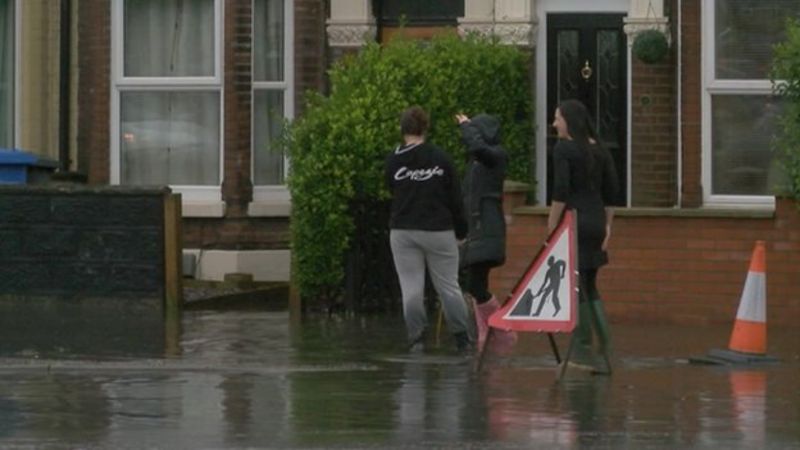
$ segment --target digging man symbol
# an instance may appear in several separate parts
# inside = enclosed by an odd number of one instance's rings
[[[547,259],[548,268],[541,285],[536,294],[532,295],[530,289],[526,292],[521,300],[511,313],[512,316],[519,316],[528,315],[532,317],[537,317],[540,315],[549,295],[554,308],[553,316],[557,315],[561,309],[560,301],[558,295],[560,284],[566,273],[566,264],[564,260],[557,260],[552,255]],[[540,298],[539,305],[533,313],[533,299]]]
[[[561,308],[558,294],[560,283],[564,276],[566,271],[566,265],[564,260],[555,261],[555,257],[551,256],[548,259],[548,269],[545,275],[545,278],[534,298],[541,296],[540,302],[536,311],[530,315],[535,316],[539,316],[544,305],[548,294],[549,294],[555,310],[553,316],[557,315]]]

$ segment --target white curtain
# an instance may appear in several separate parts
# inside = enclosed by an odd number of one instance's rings
[[[284,0],[254,0],[253,59],[254,81],[284,81]]]
[[[124,11],[124,75],[132,77],[214,76],[214,0],[126,0]]]
[[[13,147],[14,113],[14,58],[15,42],[14,0],[0,0],[0,148],[8,148]]]
[[[219,122],[219,94],[215,92],[189,91],[185,92],[136,92],[125,92],[121,97],[122,167],[121,183],[126,184],[148,185],[157,184],[184,185],[218,185],[220,168],[218,150],[220,145]]]
[[[284,157],[279,140],[283,128],[285,92],[283,87],[258,87],[254,88],[253,104],[253,142],[254,164],[254,185],[281,185],[284,181]],[[254,0],[253,57],[253,82],[284,82],[285,47],[284,0]]]
[[[154,89],[126,91],[123,86],[120,98],[121,180],[123,184],[151,185],[156,184],[213,186],[220,184],[220,91],[192,88],[191,84],[177,85],[168,78],[177,77],[209,77],[215,75],[214,56],[214,0],[126,0],[124,11],[124,72],[126,77],[165,77],[166,81],[154,81]]]
[[[253,126],[253,134],[254,138],[253,147],[255,165],[254,176],[254,185],[281,185],[284,181],[284,170],[283,160],[284,156],[279,139],[283,130],[284,116],[284,92],[280,90],[269,90],[265,89],[254,91]]]

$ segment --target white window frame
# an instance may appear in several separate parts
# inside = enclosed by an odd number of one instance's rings
[[[181,91],[219,91],[220,124],[219,151],[219,185],[213,186],[169,185],[173,192],[182,194],[183,215],[197,217],[222,217],[224,213],[224,204],[222,197],[221,186],[224,174],[224,153],[225,121],[223,76],[224,6],[222,0],[214,0],[215,17],[214,21],[215,45],[214,76],[198,77],[124,77],[124,0],[112,0],[111,11],[111,79],[110,144],[110,183],[119,185],[121,180],[120,147],[120,112],[122,92],[149,91],[173,91],[177,88]]]
[[[21,44],[21,16],[22,0],[13,0],[14,27],[14,53],[13,57],[14,61],[13,100],[13,116],[14,124],[13,126],[11,147],[16,148],[20,148],[19,139],[21,133],[20,116],[21,92],[19,82],[21,75],[21,53],[22,49]]]
[[[704,206],[712,208],[717,207],[735,207],[765,209],[774,209],[775,205],[774,195],[726,195],[716,194],[711,193],[712,185],[712,96],[717,95],[772,95],[772,85],[770,79],[748,79],[744,80],[726,79],[716,79],[715,37],[715,2],[721,0],[702,0],[701,65],[702,69],[701,132],[702,149],[701,154],[701,179],[703,188]]]
[[[253,81],[251,89],[251,132],[250,136],[251,148],[251,180],[255,180],[255,125],[254,121],[255,113],[255,95],[258,90],[275,90],[282,89],[284,93],[284,100],[283,111],[285,119],[292,120],[295,114],[294,91],[294,0],[284,0],[284,72],[283,81]],[[248,206],[248,216],[288,216],[290,212],[291,197],[287,185],[253,185],[253,200]],[[290,160],[284,155],[283,161],[284,167],[284,174],[288,174]],[[254,17],[250,29],[255,30]],[[251,59],[251,67],[255,67],[255,62]],[[254,11],[254,0],[251,5]],[[251,58],[255,58],[255,54],[251,54]],[[256,34],[252,32],[251,39]]]
[[[20,108],[22,97],[20,86],[21,72],[21,67],[22,41],[21,37],[22,23],[22,0],[15,0],[14,6],[15,24],[15,51],[14,58],[15,62],[14,87],[14,133],[13,140],[15,149],[20,147],[21,126],[20,119],[21,115]]]

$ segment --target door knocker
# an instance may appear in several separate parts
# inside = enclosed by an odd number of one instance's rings
[[[584,66],[581,70],[581,75],[584,80],[587,81],[592,77],[593,71],[590,65],[588,60],[586,60]]]

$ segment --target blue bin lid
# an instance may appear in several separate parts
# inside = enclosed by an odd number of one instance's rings
[[[0,148],[0,165],[35,165],[43,163],[45,165],[49,165],[49,161],[45,159],[41,161],[39,156],[28,152],[16,149],[10,149]]]

